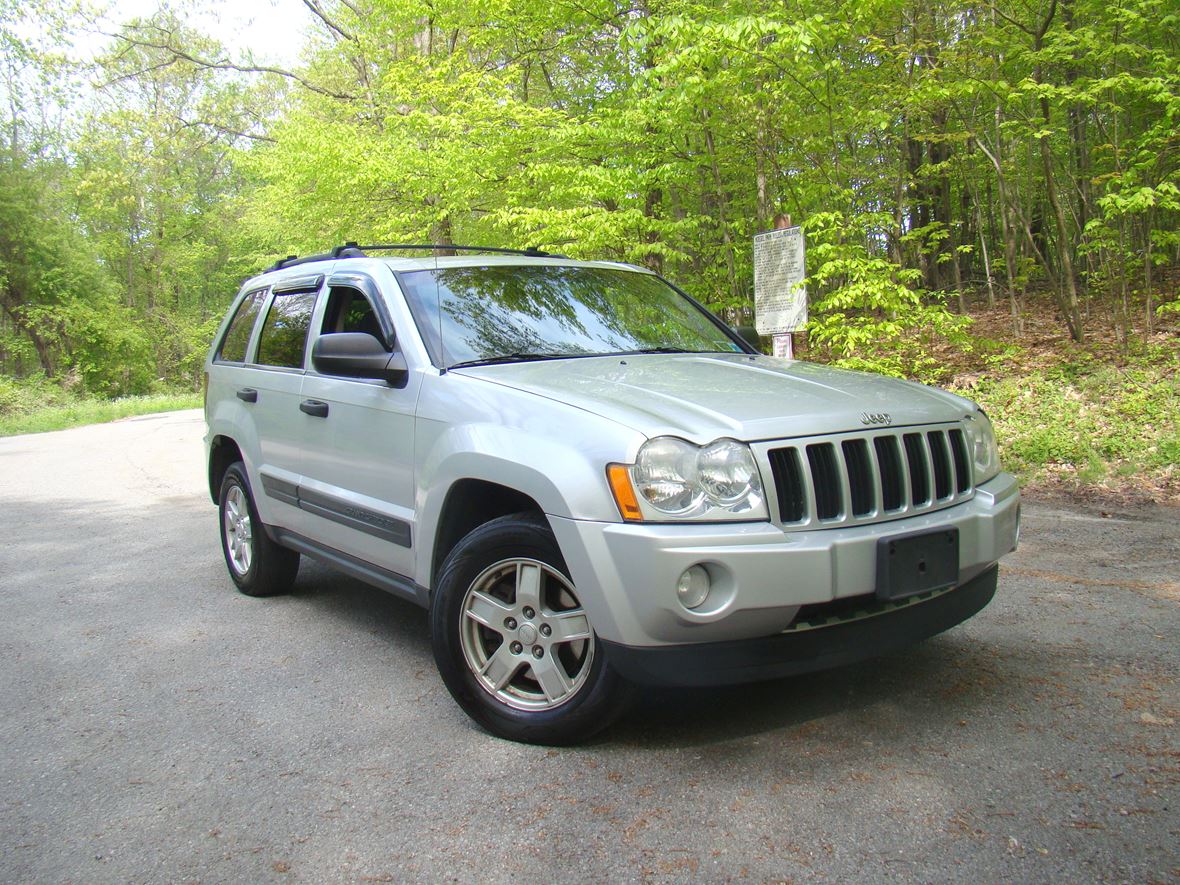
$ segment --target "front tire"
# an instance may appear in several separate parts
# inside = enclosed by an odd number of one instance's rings
[[[224,556],[230,576],[240,591],[246,595],[258,597],[275,595],[289,591],[298,571],[300,555],[275,543],[267,534],[256,510],[243,463],[239,461],[229,466],[222,481],[219,499],[220,532]]]
[[[494,735],[529,743],[560,745],[583,741],[612,723],[625,708],[631,689],[610,666],[583,608],[552,533],[542,518],[527,513],[497,518],[477,528],[458,543],[445,560],[431,604],[432,643],[437,666],[450,693],[469,716]]]

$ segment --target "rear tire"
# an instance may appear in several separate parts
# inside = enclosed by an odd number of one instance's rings
[[[554,536],[541,516],[517,514],[494,519],[466,535],[446,557],[431,604],[432,645],[437,666],[450,694],[471,718],[491,733],[515,741],[553,746],[584,741],[617,720],[631,698],[632,688],[611,667],[578,598]]]
[[[275,543],[266,532],[255,507],[244,465],[239,461],[228,466],[222,482],[219,498],[220,533],[224,557],[231,578],[242,593],[256,597],[270,596],[288,592],[293,584],[299,567],[300,555]]]

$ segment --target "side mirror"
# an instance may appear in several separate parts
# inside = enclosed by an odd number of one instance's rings
[[[404,358],[399,351],[390,352],[374,335],[361,332],[342,332],[322,335],[315,342],[312,352],[312,363],[317,371],[326,375],[382,380],[391,386],[398,387],[404,386],[408,377],[408,368]]]
[[[734,329],[743,340],[759,352],[763,352],[762,343],[762,339],[754,326],[739,326]]]

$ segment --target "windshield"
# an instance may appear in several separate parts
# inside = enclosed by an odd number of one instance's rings
[[[412,311],[436,365],[450,367],[474,363],[655,351],[698,352],[741,352],[742,348],[703,311],[657,276],[638,272],[590,267],[495,265],[454,267],[405,272],[398,275]]]

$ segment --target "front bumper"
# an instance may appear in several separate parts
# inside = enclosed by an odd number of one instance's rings
[[[622,524],[548,517],[582,601],[600,639],[625,647],[652,647],[773,637],[791,625],[800,607],[876,592],[877,542],[881,538],[949,527],[959,531],[959,585],[964,585],[985,572],[1016,546],[1019,528],[1019,492],[1015,477],[1003,473],[977,488],[971,500],[946,509],[904,519],[843,528],[787,532],[772,523],[688,524]],[[713,592],[701,609],[690,611],[679,604],[675,587],[680,576],[689,566],[703,564],[712,579]]]
[[[610,665],[626,678],[640,684],[683,686],[717,686],[778,678],[842,666],[901,649],[953,627],[980,611],[992,598],[996,589],[998,568],[993,566],[959,587],[923,598],[915,599],[899,607],[828,626],[789,630],[773,636],[725,642],[639,647],[603,642]]]

